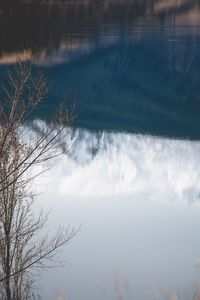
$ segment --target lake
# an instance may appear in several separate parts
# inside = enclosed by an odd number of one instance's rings
[[[70,259],[70,265],[60,269],[51,269],[41,274],[40,284],[42,299],[64,299],[75,300],[114,299],[118,300],[193,299],[193,293],[200,283],[200,165],[200,0],[86,0],[68,1],[24,1],[20,4],[9,5],[5,3],[0,5],[0,64],[2,79],[7,68],[12,70],[19,60],[25,61],[32,60],[34,71],[41,70],[46,76],[49,86],[49,92],[46,98],[30,117],[30,123],[35,122],[48,125],[56,111],[60,101],[66,101],[69,107],[75,103],[77,116],[72,127],[72,136],[66,139],[66,151],[46,174],[39,179],[38,186],[43,192],[37,200],[46,210],[51,209],[49,224],[50,232],[59,224],[66,226],[70,224],[76,228],[81,224],[81,230],[60,255],[64,260]]]

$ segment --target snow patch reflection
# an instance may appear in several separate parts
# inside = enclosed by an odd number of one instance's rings
[[[99,133],[95,133],[84,130],[76,130],[73,136],[69,155],[63,155],[59,163],[51,171],[51,175],[59,193],[68,195],[85,196],[129,195],[161,201],[166,201],[183,200],[187,202],[193,202],[199,200],[200,194],[200,168],[198,163],[200,160],[200,142],[196,142],[184,140],[176,140],[132,134],[122,133],[111,133],[107,132]]]

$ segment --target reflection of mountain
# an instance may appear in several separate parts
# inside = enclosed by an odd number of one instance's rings
[[[56,168],[56,172],[61,171],[60,175],[52,176],[57,191],[60,190],[66,195],[87,196],[95,196],[98,189],[98,196],[102,196],[109,195],[116,196],[120,194],[127,195],[132,195],[134,200],[144,195],[144,189],[146,195],[153,195],[152,199],[163,202],[171,200],[192,203],[200,200],[200,167],[198,163],[200,159],[200,142],[190,141],[180,141],[169,139],[134,134],[105,132],[93,132],[82,129],[77,129],[73,131],[73,135],[66,134],[66,143],[67,155],[63,155],[58,168]],[[46,130],[46,124],[38,122],[37,127]],[[155,195],[160,192],[163,194],[163,190],[165,197]],[[36,132],[31,131],[34,135]]]
[[[77,98],[78,118],[75,125],[91,129],[114,130],[147,133],[154,135],[168,136],[180,138],[186,137],[194,139],[200,139],[200,73],[200,54],[198,50],[200,45],[200,40],[196,40],[194,45],[192,38],[185,38],[184,43],[168,42],[155,38],[150,42],[146,40],[136,43],[115,46],[107,48],[98,49],[87,57],[83,57],[76,61],[71,63],[53,66],[45,70],[52,85],[47,107],[44,103],[40,111],[37,111],[37,117],[48,119],[55,109],[58,99],[62,99],[66,94],[69,99]]]
[[[136,24],[148,25],[149,23],[162,24],[169,21],[171,25],[180,20],[180,24],[184,26],[184,22],[190,22],[195,19],[195,25],[199,24],[200,16],[198,8],[200,0],[170,0],[166,1],[160,0],[100,0],[59,1],[63,4],[55,4],[56,1],[34,1],[35,4],[18,4],[21,2],[31,2],[29,1],[21,1],[7,0],[0,3],[0,9],[1,16],[0,21],[0,55],[4,57],[4,55],[12,54],[27,49],[36,57],[40,56],[44,51],[47,56],[52,50],[57,49],[63,44],[71,46],[75,44],[90,41],[96,42],[103,36],[110,34],[115,34],[126,31],[127,27],[130,31],[134,31]],[[47,5],[40,5],[37,3],[46,3],[50,3]],[[137,31],[137,36],[141,33]],[[12,57],[8,60],[13,61]]]
[[[34,58],[35,65],[48,66],[45,70],[51,83],[51,90],[48,101],[48,108],[44,103],[40,110],[37,110],[37,117],[48,119],[55,110],[57,99],[62,99],[66,94],[69,99],[77,98],[78,116],[76,126],[92,129],[100,129],[139,132],[180,138],[187,137],[194,139],[200,139],[200,86],[199,82],[200,58],[199,48],[200,44],[200,16],[199,1],[195,0],[142,0],[115,0],[90,1],[80,0],[71,2],[67,1],[62,5],[16,5],[2,9],[0,21],[0,63],[10,62],[11,64],[17,61],[21,52],[21,59]],[[22,49],[27,49],[25,58]]]

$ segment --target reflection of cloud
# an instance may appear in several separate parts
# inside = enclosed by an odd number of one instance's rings
[[[89,53],[100,46],[107,46],[115,44],[123,37],[130,41],[142,38],[142,34],[157,33],[173,38],[177,36],[191,34],[200,35],[200,11],[197,0],[195,5],[195,0],[191,1],[187,0],[176,0],[152,1],[151,6],[149,1],[141,1],[127,0],[106,0],[101,2],[100,7],[96,8],[93,1],[88,0],[86,1],[76,1],[75,4],[68,2],[58,7],[58,15],[54,12],[53,7],[49,12],[47,6],[46,9],[44,15],[38,24],[41,24],[42,28],[36,26],[35,21],[38,14],[36,9],[35,14],[36,17],[32,20],[33,16],[25,13],[26,21],[29,25],[26,32],[17,27],[18,21],[15,28],[6,28],[9,21],[8,16],[4,17],[6,22],[2,24],[2,32],[0,32],[0,37],[7,36],[13,41],[11,34],[16,35],[14,38],[19,42],[22,37],[22,43],[15,43],[10,49],[10,41],[7,46],[2,41],[1,50],[0,64],[11,64],[15,63],[19,60],[23,61],[27,59],[33,60],[35,64],[47,66],[69,62]],[[24,52],[16,49],[20,49],[22,44],[27,46],[28,56],[24,57]],[[16,21],[20,16],[16,9]],[[51,15],[52,13],[52,18],[48,19],[48,15],[46,11]],[[53,20],[58,20],[55,27]],[[4,46],[9,51],[9,55],[4,48]],[[42,38],[39,34],[41,29]],[[29,31],[28,40],[26,36]]]
[[[187,1],[185,0],[163,0],[165,1],[160,1],[156,3],[155,2],[154,9],[155,14],[157,11],[157,13],[164,12],[167,10],[171,9],[175,9],[175,8],[183,6]]]
[[[64,42],[63,42],[59,48],[58,50],[53,51],[50,55],[44,52],[44,53],[34,60],[34,64],[39,65],[46,66],[50,66],[70,62],[85,55],[86,55],[92,51],[94,46],[89,44],[90,43],[80,43],[68,44]]]
[[[31,50],[25,50],[8,54],[4,53],[0,58],[0,64],[14,64],[20,61],[23,62],[30,60],[36,65],[45,66],[50,66],[70,62],[90,53],[98,47],[96,46],[109,46],[116,42],[116,38],[109,38],[105,35],[97,45],[95,43],[87,42],[80,42],[76,41],[68,43],[67,41],[62,41],[58,49],[53,50],[49,53],[48,49],[41,51],[35,55],[33,54]]]
[[[25,50],[27,51],[15,52],[10,54],[6,54],[6,53],[1,56],[0,59],[0,64],[14,64],[19,61],[23,62],[24,61],[31,60],[33,59],[33,55],[31,50]]]
[[[102,135],[89,132],[85,130],[76,130],[73,139],[67,142],[71,143],[71,147],[68,152],[68,156],[63,156],[62,160],[62,164],[58,165],[52,172],[53,183],[56,187],[57,192],[62,195],[89,196],[131,195],[136,199],[139,197],[160,202],[178,201],[182,203],[191,203],[191,197],[194,203],[199,201],[200,181],[200,168],[197,166],[200,159],[200,143],[196,142],[165,139],[141,135],[117,133],[102,133]]]
[[[192,9],[192,10],[179,16],[176,21],[176,23],[179,27],[181,25],[184,26],[191,26],[195,27],[200,26],[200,9]],[[195,31],[195,28],[192,29]]]
[[[88,44],[78,44],[70,45],[72,44],[67,45],[67,43],[62,43],[60,48],[57,50],[52,51],[50,54],[46,50],[42,51],[36,55],[33,54],[31,50],[26,50],[7,54],[3,54],[0,58],[0,64],[14,64],[20,61],[23,62],[27,61],[31,61],[36,65],[42,65],[46,66],[64,63],[71,61],[79,56],[81,56],[91,51],[92,47]]]

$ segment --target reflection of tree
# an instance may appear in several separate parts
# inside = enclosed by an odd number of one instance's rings
[[[171,6],[158,6],[164,2],[160,0],[130,0],[122,1],[106,0],[102,1],[84,0],[75,1],[69,5],[67,1],[60,1],[64,4],[54,4],[59,1],[34,1],[34,4],[23,4],[19,1],[9,0],[0,3],[0,8],[2,12],[0,20],[0,42],[1,40],[0,54],[7,53],[11,53],[25,49],[30,49],[35,57],[45,49],[49,52],[59,47],[63,41],[67,44],[73,44],[75,40],[96,39],[102,32],[105,24],[107,29],[117,26],[121,28],[128,25],[131,26],[140,19],[144,24],[152,16],[159,21],[163,22],[171,16],[175,16],[186,12],[195,7],[199,7],[199,0],[193,0],[171,1]],[[50,3],[47,5],[38,5],[42,2]],[[80,27],[82,32],[80,35]]]

